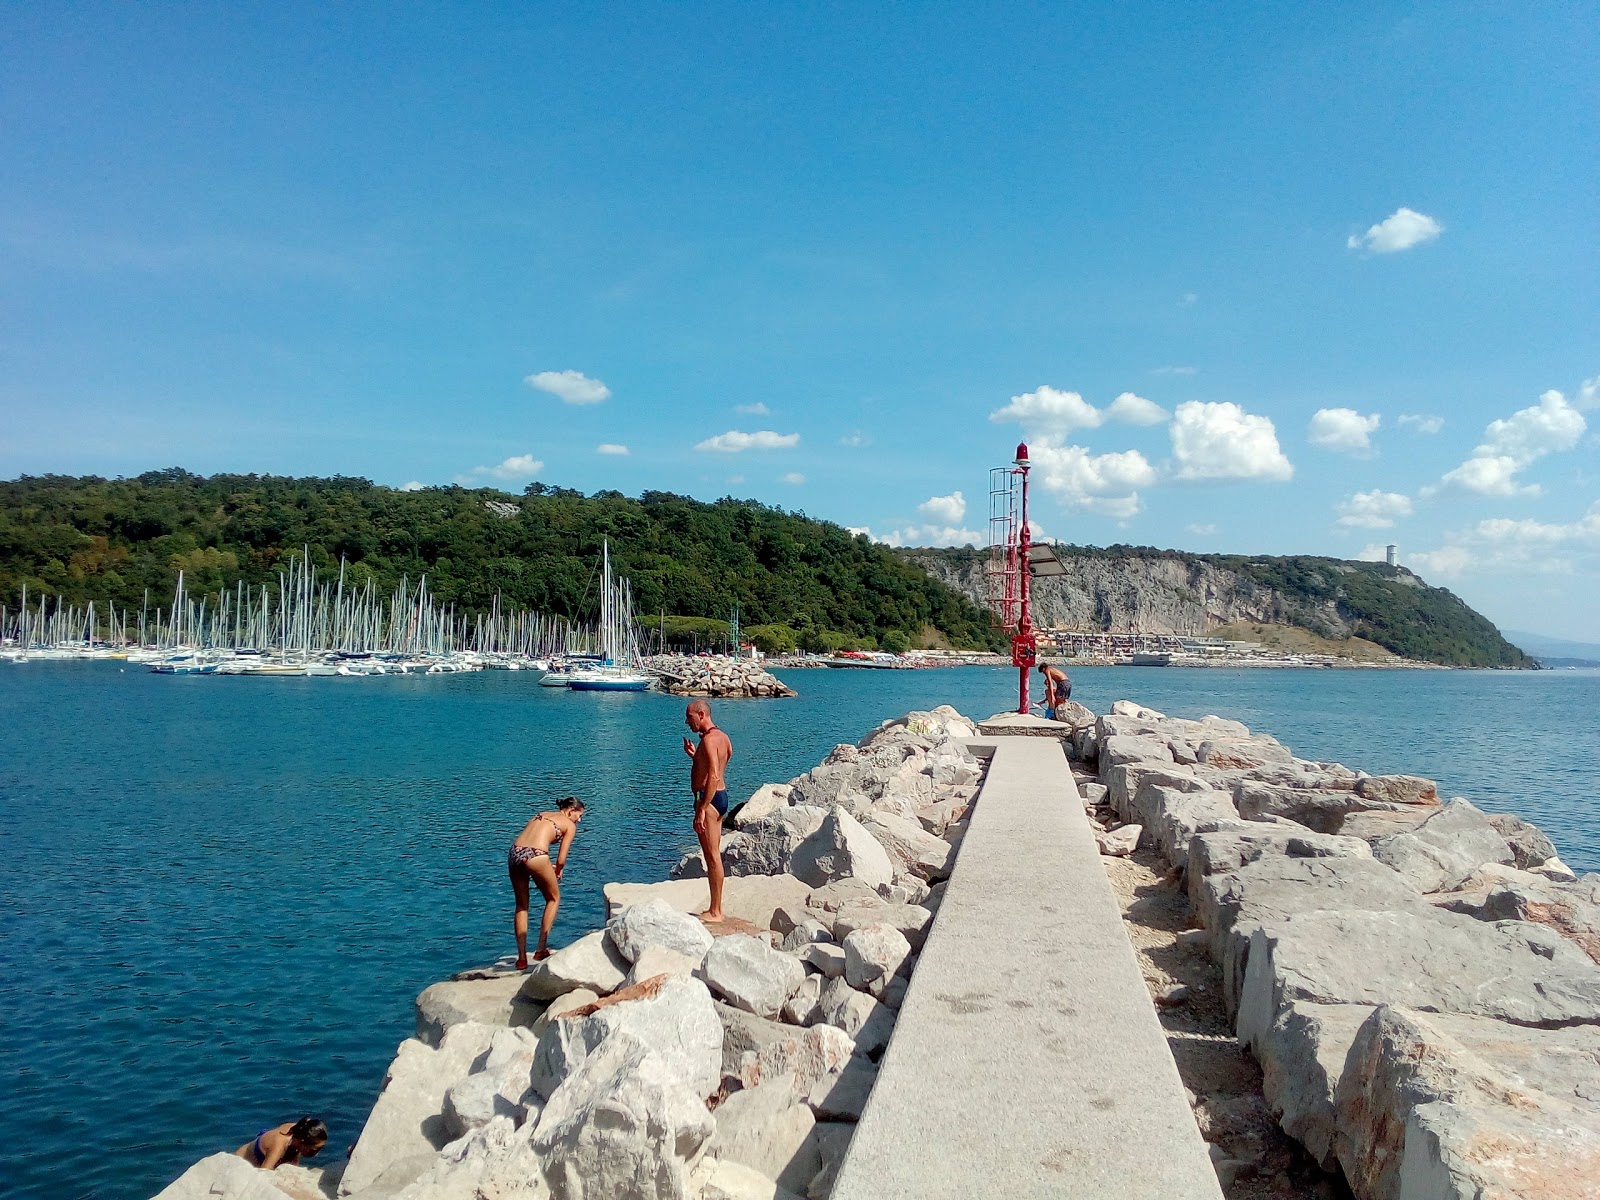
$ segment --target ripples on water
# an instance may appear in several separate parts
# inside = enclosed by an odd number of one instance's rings
[[[0,891],[0,998],[10,1019],[0,1047],[0,1125],[13,1132],[3,1158],[16,1196],[146,1198],[202,1155],[242,1144],[264,1126],[314,1111],[329,1120],[336,1148],[354,1140],[397,1043],[411,1033],[413,996],[431,981],[513,950],[504,849],[531,813],[551,797],[574,791],[592,803],[568,867],[557,944],[599,924],[604,881],[660,879],[691,842],[681,702],[670,697],[559,692],[522,673],[368,680],[160,677],[107,664],[36,664],[0,669],[0,828],[6,865]],[[1595,763],[1600,746],[1600,673],[1237,671],[1121,668],[1075,670],[1075,697],[1100,711],[1122,696],[1186,717],[1215,712],[1277,735],[1304,757],[1337,760],[1372,771],[1425,773],[1485,808],[1516,811],[1545,827],[1575,869],[1600,869]],[[947,702],[974,716],[1010,707],[1016,691],[1013,671],[964,669],[926,672],[794,672],[800,699],[713,704],[736,749],[729,778],[737,799],[764,781],[788,779],[890,715]]]

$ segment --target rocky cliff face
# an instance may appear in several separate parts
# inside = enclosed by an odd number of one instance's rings
[[[1066,577],[1036,580],[1033,586],[1033,617],[1040,626],[1092,631],[1203,635],[1207,630],[1237,621],[1298,625],[1326,637],[1342,639],[1353,634],[1352,624],[1334,599],[1315,600],[1260,585],[1230,569],[1196,561],[1152,556],[1117,558],[1064,558]],[[935,578],[982,604],[987,600],[982,558],[958,561],[946,555],[913,553],[908,556]]]

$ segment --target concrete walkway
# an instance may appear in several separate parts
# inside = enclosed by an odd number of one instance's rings
[[[971,742],[980,754],[993,746],[995,754],[933,929],[920,958],[879,1076],[832,1194],[833,1200],[929,1200],[1016,1197],[1177,1200],[1219,1200],[1222,1195],[1129,941],[1059,741],[1011,736]]]

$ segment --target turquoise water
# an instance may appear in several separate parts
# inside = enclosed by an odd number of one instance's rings
[[[413,996],[430,981],[513,950],[504,849],[537,804],[572,791],[592,802],[571,860],[556,940],[566,941],[599,922],[604,881],[660,878],[691,842],[681,700],[543,689],[523,673],[365,680],[161,677],[104,663],[37,663],[0,669],[0,1002],[9,1019],[0,1047],[0,1127],[9,1130],[4,1172],[11,1195],[146,1198],[201,1155],[238,1146],[266,1125],[314,1111],[331,1123],[334,1147],[353,1141],[397,1043],[411,1032]],[[1517,811],[1544,826],[1575,869],[1599,869],[1600,672],[1357,672],[1108,668],[1074,671],[1075,697],[1099,710],[1124,696],[1181,716],[1215,712],[1276,734],[1302,755],[1374,770],[1424,773],[1486,808]],[[713,713],[734,742],[733,792],[793,776],[888,716],[945,702],[978,716],[1012,705],[1014,672],[970,668],[920,672],[793,672],[799,700],[715,703]]]

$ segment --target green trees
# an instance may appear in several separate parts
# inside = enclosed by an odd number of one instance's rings
[[[403,493],[362,479],[219,475],[207,478],[172,468],[129,479],[47,476],[0,482],[0,600],[13,605],[20,590],[137,609],[147,589],[153,606],[168,601],[181,568],[191,594],[274,581],[281,561],[307,544],[318,566],[336,569],[342,555],[358,581],[371,577],[379,591],[426,573],[437,597],[468,613],[486,607],[498,591],[505,602],[581,619],[595,614],[600,541],[609,538],[614,569],[630,577],[643,624],[659,629],[660,614],[710,623],[682,626],[683,644],[725,643],[727,619],[736,603],[747,633],[761,628],[774,645],[877,645],[885,635],[932,626],[957,646],[989,646],[993,639],[982,611],[885,547],[826,522],[749,502],[726,499],[710,504],[658,490],[633,499],[608,491],[591,496],[534,483],[521,498],[492,489],[432,488]],[[520,506],[509,519],[486,508],[489,501]]]

